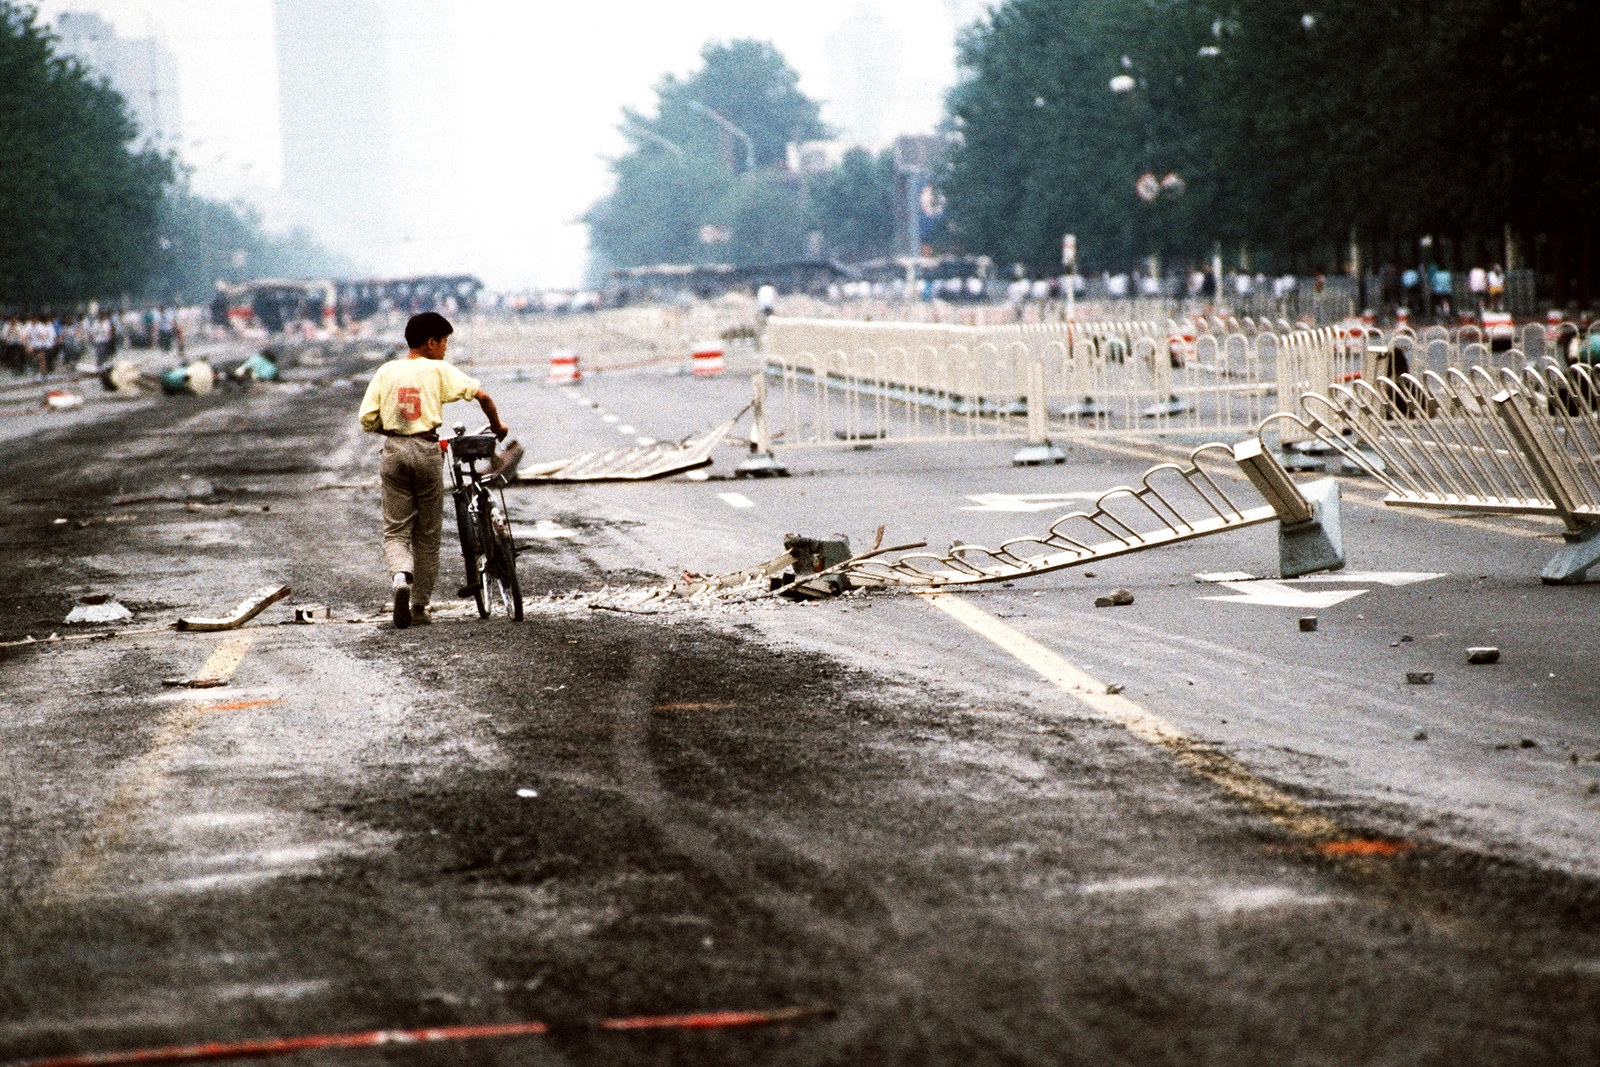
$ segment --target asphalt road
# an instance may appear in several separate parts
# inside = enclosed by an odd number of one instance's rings
[[[740,568],[778,554],[784,532],[905,540],[994,542],[1045,527],[1058,508],[1138,476],[1162,445],[1077,445],[1063,467],[1012,469],[1004,443],[786,452],[792,478],[734,482],[729,449],[707,480],[511,489],[529,618],[483,622],[449,603],[434,626],[397,632],[384,621],[373,446],[353,426],[365,362],[297,372],[288,386],[4,419],[0,582],[0,1063],[59,1053],[440,1025],[552,1021],[554,1034],[300,1054],[311,1063],[1581,1063],[1600,1059],[1600,768],[1591,632],[1596,587],[1543,588],[1534,576],[1555,545],[1538,523],[1439,520],[1382,510],[1371,486],[1346,485],[1348,572],[1337,582],[1220,586],[1194,574],[1275,571],[1274,531],[1258,527],[940,601],[881,592],[802,606],[773,601],[634,616],[576,606],[558,595]],[[574,390],[488,380],[532,458],[692,432],[738,411],[749,385],[644,371],[593,377]],[[819,1004],[837,1014],[788,1026],[702,1032],[604,1033],[586,1024],[607,1017]],[[293,585],[294,597],[231,636],[172,633],[178,614],[216,614],[270,581]],[[75,596],[110,592],[136,613],[118,628],[63,624]],[[227,678],[226,688],[174,692],[160,681],[199,674]],[[330,622],[286,625],[290,603],[329,605]],[[1132,607],[1094,609],[1092,597],[1119,586],[1136,594]],[[1465,648],[1500,645],[1499,665],[1467,667]],[[447,532],[443,588],[459,577]],[[112,630],[113,638],[11,643]]]

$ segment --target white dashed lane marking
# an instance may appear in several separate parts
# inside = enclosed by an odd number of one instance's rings
[[[638,433],[637,428],[626,424],[616,426],[616,428],[620,434],[631,436]]]
[[[739,493],[732,492],[718,494],[719,498],[732,507],[737,508],[751,508],[755,506],[753,501]]]

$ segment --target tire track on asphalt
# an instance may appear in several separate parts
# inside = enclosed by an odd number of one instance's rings
[[[1333,843],[1348,836],[1344,828],[1252,773],[1247,767],[1216,749],[1211,743],[1194,738],[1129,698],[1109,691],[1108,687],[1051,650],[964,599],[943,594],[922,594],[927,602],[997,646],[1076,699],[1098,717],[1116,723],[1141,740],[1171,752],[1177,763],[1208,781],[1228,795],[1243,801],[1294,835],[1314,842]]]
[[[229,701],[218,697],[185,699],[159,719],[150,748],[133,765],[83,839],[55,871],[44,894],[43,903],[56,903],[86,888],[98,878],[108,859],[126,844],[140,815],[167,785],[171,760],[177,749],[197,731],[207,714]],[[194,677],[225,682],[233,676],[257,637],[256,629],[234,631],[220,642]]]

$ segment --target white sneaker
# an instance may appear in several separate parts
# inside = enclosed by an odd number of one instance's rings
[[[395,573],[392,584],[393,592],[393,619],[396,629],[403,629],[411,626],[412,618],[410,599],[412,587],[404,572]]]

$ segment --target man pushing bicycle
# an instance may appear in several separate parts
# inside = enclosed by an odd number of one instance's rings
[[[501,420],[494,401],[479,383],[445,360],[452,325],[439,313],[426,312],[410,317],[404,331],[409,353],[382,365],[371,380],[359,411],[362,429],[384,435],[381,474],[384,560],[392,575],[393,617],[396,628],[430,623],[429,605],[437,576],[442,529],[443,493],[443,456],[437,432],[446,403],[472,399],[480,404],[497,439],[503,440],[510,430]]]

